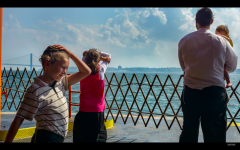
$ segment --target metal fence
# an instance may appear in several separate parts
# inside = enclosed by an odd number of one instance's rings
[[[106,99],[106,96],[105,97],[106,108],[105,113],[106,113],[105,120],[106,120],[110,117],[112,117],[115,123],[119,117],[123,119],[124,125],[130,116],[135,126],[140,118],[141,117],[145,126],[147,126],[150,118],[152,118],[157,129],[160,124],[162,120],[164,120],[169,130],[170,130],[175,120],[182,131],[182,125],[178,118],[183,118],[179,113],[181,106],[181,104],[175,112],[171,103],[175,92],[180,102],[180,95],[177,90],[178,87],[183,87],[179,85],[183,75],[180,75],[177,83],[175,85],[171,77],[169,74],[163,83],[157,74],[155,76],[152,82],[150,82],[146,74],[144,74],[141,81],[139,81],[136,74],[133,74],[129,82],[125,73],[122,74],[120,81],[118,79],[115,73],[113,73],[109,81],[105,73],[105,82],[108,84],[105,84],[105,95],[109,95],[109,94],[113,96],[113,99]],[[9,109],[14,106],[17,111],[23,99],[24,94],[27,89],[32,83],[31,78],[34,76],[42,75],[42,71],[38,75],[34,67],[30,74],[30,76],[26,68],[21,72],[18,67],[15,72],[11,69],[8,71],[4,68],[1,75],[2,75],[2,95],[3,93],[2,99],[1,110],[5,107]],[[231,113],[227,107],[227,111],[230,117],[231,118],[226,118],[231,120],[227,127],[227,130],[232,123],[233,123],[240,134],[240,131],[235,120],[240,118],[236,118],[240,110],[240,107],[235,114],[231,114]],[[80,91],[73,91],[69,87],[69,96],[68,100],[69,106],[69,117],[71,117],[71,106],[80,106],[77,104],[72,102],[71,97],[71,93],[80,93]],[[227,91],[231,91],[229,98],[231,98],[234,94],[239,104],[240,104],[239,100],[238,95],[240,95],[236,90],[240,84],[240,80],[234,88],[232,87]],[[154,107],[150,108],[147,100],[151,91],[155,99]],[[165,95],[167,100],[167,104],[165,108],[161,109],[159,100],[162,95]],[[144,101],[140,108],[137,102],[137,97],[139,92],[141,92],[143,97]],[[127,103],[126,97],[129,90],[132,95],[133,101],[130,107]],[[164,88],[171,85],[174,89],[169,98]],[[119,90],[122,95],[123,100],[119,103],[116,99],[116,95]],[[141,86],[149,86],[149,89],[146,95],[144,95],[144,91]],[[131,85],[137,85],[138,87],[136,94],[134,94]],[[153,89],[154,86],[158,86],[162,88],[156,94]],[[174,114],[166,113],[169,106]],[[142,108],[146,105],[148,108],[148,112],[144,112]],[[18,96],[20,100],[18,104],[13,100]],[[126,91],[124,94],[122,88],[124,86],[128,86]],[[133,110],[133,107],[134,103],[137,107],[138,112]],[[159,109],[161,113],[154,113],[154,109]],[[168,116],[172,118],[169,124],[166,118]],[[122,107],[125,102],[127,109],[123,109]],[[127,112],[126,118],[121,112]],[[143,114],[147,114],[147,120],[145,120]],[[117,87],[115,94],[112,87]],[[138,113],[135,120],[133,113]],[[147,84],[143,82],[145,78],[147,80]],[[117,111],[117,114],[113,114],[113,110]],[[9,78],[12,78],[12,82],[10,84]],[[126,84],[122,84],[124,79],[125,79]],[[133,79],[137,81],[136,83],[133,83]],[[113,107],[114,102],[117,108]],[[23,80],[23,78],[27,78],[29,80]],[[115,84],[112,83],[115,78]],[[158,85],[154,84],[158,81]],[[169,80],[171,84],[167,84]],[[12,100],[11,104],[8,102]],[[158,117],[161,119],[155,119]]]

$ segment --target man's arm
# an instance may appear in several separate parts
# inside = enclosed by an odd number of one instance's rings
[[[178,55],[179,63],[184,73],[185,70],[185,67],[184,62],[182,56],[182,50],[184,46],[182,45],[186,42],[185,41],[183,38],[182,41],[181,39],[178,45]]]
[[[231,46],[230,44],[226,44],[226,57],[225,61],[226,60],[225,64],[226,66],[225,68],[228,73],[230,73],[234,71],[236,69],[237,65],[238,56],[236,54],[234,50]]]

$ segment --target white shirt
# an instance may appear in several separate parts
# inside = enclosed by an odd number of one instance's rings
[[[106,72],[107,68],[107,67],[109,63],[105,61],[103,61],[100,65],[99,77],[102,81],[104,78],[104,73]],[[105,52],[101,52],[101,56],[105,57],[109,57],[111,60],[111,55],[110,54]],[[85,62],[85,56],[83,56],[82,61]]]
[[[227,40],[220,36],[211,33],[209,29],[205,28],[201,28],[197,31],[193,32],[187,35],[181,39],[178,45],[178,52],[179,62],[182,69],[185,73],[184,77],[184,81],[183,83],[191,88],[196,89],[202,89],[206,87],[212,86],[216,86],[225,87],[224,78],[224,64],[226,64],[226,69],[228,73],[232,72],[236,69],[237,65],[237,60],[238,58],[230,44]]]

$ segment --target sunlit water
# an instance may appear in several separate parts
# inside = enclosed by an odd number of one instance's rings
[[[112,92],[110,88],[109,88],[106,95],[105,96],[107,101],[106,108],[112,105],[112,108],[117,109],[121,107],[122,110],[127,110],[131,108],[133,111],[137,111],[142,110],[142,112],[149,112],[149,110],[155,113],[161,113],[165,111],[165,114],[174,115],[173,110],[176,114],[179,110],[178,115],[182,115],[181,109],[179,109],[180,105],[180,100],[178,94],[181,96],[183,81],[183,77],[180,81],[177,91],[178,92],[174,91],[174,88],[170,79],[167,80],[166,85],[172,85],[163,87],[166,92],[162,91],[159,100],[158,98],[161,90],[162,90],[161,86],[153,86],[152,89],[155,94],[155,97],[151,90],[149,93],[150,85],[143,85],[141,86],[143,93],[139,90],[137,95],[138,86],[137,84],[131,84],[131,90],[126,86],[127,82],[124,76],[122,80],[121,85],[121,91],[119,88],[116,94],[117,86],[112,86],[118,84],[114,76],[111,83]],[[8,100],[8,106],[12,105],[9,110],[6,102],[2,112],[17,112],[15,107],[18,107],[20,101],[19,96],[23,97],[22,93],[17,93],[14,91],[12,91],[13,96],[9,95]],[[146,73],[148,80],[145,77],[142,84],[148,84],[148,81],[152,84],[154,78],[156,74],[157,74],[160,80],[162,85],[164,84],[168,74],[167,73]],[[3,83],[7,82],[6,87],[9,87],[9,85],[12,85],[12,90],[19,86],[19,91],[25,91],[22,83],[19,85],[20,80],[16,78],[16,86],[14,80],[13,82],[13,77],[9,77],[9,83],[6,79],[6,77],[3,77]],[[233,116],[235,115],[239,108],[239,104],[234,94],[231,98],[230,103],[228,103],[228,108]],[[234,88],[240,80],[240,74],[230,74],[231,81]],[[168,73],[171,77],[174,84],[176,85],[180,77],[181,73]],[[72,93],[72,103],[79,103],[79,93]],[[136,73],[137,78],[139,83],[141,82],[144,75],[144,73]],[[72,86],[73,91],[80,91],[80,84],[78,83]],[[134,73],[125,73],[129,84]],[[122,72],[117,72],[116,76],[119,83],[123,74]],[[106,76],[110,82],[113,72],[106,72]],[[72,106],[72,112],[78,112],[78,106]],[[160,83],[156,77],[153,85],[160,85]],[[167,96],[169,100],[172,96],[171,104],[166,107],[168,103]],[[4,105],[5,99],[4,95],[2,95],[2,106]],[[28,81],[27,75],[25,74],[22,80]],[[229,97],[232,92],[229,87],[227,90]],[[119,112],[116,110],[112,110],[113,115]],[[147,104],[144,100],[143,94],[146,98],[147,95]],[[131,83],[137,83],[136,77]],[[126,103],[123,99],[123,95],[126,95]],[[28,82],[24,82],[25,87],[31,85],[26,83]],[[15,94],[15,105],[12,100]],[[127,114],[127,111],[122,111],[121,110],[122,114]],[[240,88],[237,88],[236,92],[240,93]],[[136,95],[136,102],[132,101]],[[105,85],[109,83],[107,81],[105,78]],[[67,101],[68,99],[68,91],[66,94]],[[105,93],[106,94],[107,86],[105,86]],[[156,98],[159,101],[156,104]],[[116,95],[114,100],[113,94]],[[230,117],[228,113],[227,112],[227,117]],[[135,115],[139,113],[131,113]],[[236,122],[240,122],[237,118]],[[236,116],[239,117],[240,113]],[[33,77],[37,77],[34,74]],[[108,112],[108,109],[104,111]],[[148,114],[143,114],[144,115],[150,115]],[[173,91],[174,93],[172,98]],[[38,74],[41,72],[37,72]]]

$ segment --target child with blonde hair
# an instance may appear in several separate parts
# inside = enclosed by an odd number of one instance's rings
[[[111,55],[107,53],[97,51],[96,49],[91,49],[84,52],[82,60],[88,65],[92,72],[89,76],[84,79],[80,81],[80,92],[81,90],[80,99],[80,104],[79,111],[76,115],[74,120],[73,133],[73,142],[106,142],[107,137],[107,133],[106,128],[104,124],[104,116],[105,104],[104,87],[105,83],[104,78],[104,74],[111,59]],[[104,61],[99,65],[100,60]]]
[[[70,51],[64,47],[60,45],[54,45],[52,46],[48,46],[44,52],[39,60],[41,61],[44,70],[43,75],[36,77],[31,85],[27,90],[24,96],[24,100],[23,100],[19,109],[10,127],[6,137],[5,142],[12,142],[16,134],[24,119],[31,121],[35,118],[36,122],[36,129],[31,141],[31,143],[63,143],[65,137],[66,137],[68,129],[68,108],[65,93],[70,86],[78,82],[88,76],[91,72],[91,70],[86,64]],[[66,75],[67,70],[69,65],[69,57],[74,61],[80,71],[71,75]]]
[[[230,37],[229,36],[229,31],[228,27],[224,25],[221,25],[217,27],[215,33],[216,34],[221,36],[227,40],[230,44],[233,48],[233,43]],[[227,82],[226,87],[227,88],[232,86],[232,84],[230,80],[229,74],[228,73],[225,69],[225,66],[224,69],[224,77],[226,81]]]

